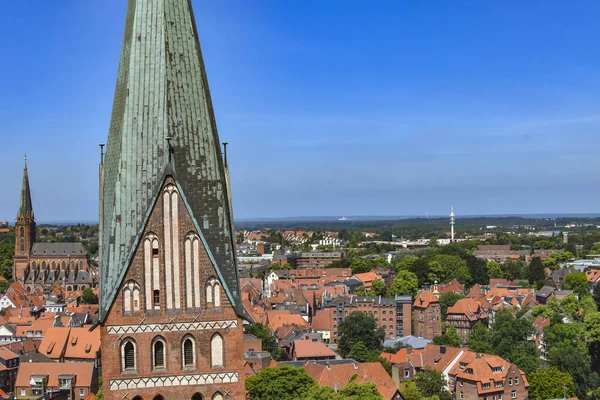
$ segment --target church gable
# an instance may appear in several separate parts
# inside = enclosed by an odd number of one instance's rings
[[[177,321],[190,320],[235,320],[236,316],[228,290],[214,263],[202,233],[186,205],[185,196],[173,178],[169,176],[165,179],[144,227],[140,233],[134,253],[118,289],[106,320],[107,324],[118,323],[128,323],[127,319],[131,316],[131,323],[139,323],[139,317],[153,318],[166,315],[177,316]]]

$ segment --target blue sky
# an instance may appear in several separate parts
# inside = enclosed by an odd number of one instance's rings
[[[405,215],[446,214],[453,202],[458,214],[599,212],[600,200],[600,82],[598,49],[600,2],[568,2],[378,1],[195,1],[194,6],[221,138],[229,142],[234,210],[236,218],[333,215]],[[0,220],[13,220],[17,209],[24,152],[28,154],[34,205],[38,221],[95,220],[97,213],[97,183],[98,143],[106,142],[126,10],[125,0],[43,2],[30,0],[6,3],[0,16],[1,77],[0,106]]]

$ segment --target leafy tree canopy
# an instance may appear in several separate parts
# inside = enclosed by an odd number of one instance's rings
[[[400,270],[396,275],[392,284],[390,288],[390,296],[399,295],[410,295],[414,297],[416,295],[419,285],[418,277],[414,273],[404,270]]]
[[[81,302],[83,304],[98,304],[98,297],[91,288],[88,287],[83,290]]]
[[[575,395],[575,389],[573,379],[568,373],[562,372],[555,367],[551,368],[542,368],[528,375],[528,380],[530,384],[529,393],[529,400],[542,400],[563,398],[566,389],[567,398]]]
[[[274,368],[266,368],[262,370],[257,374],[246,379],[245,384],[250,400],[296,400],[304,397],[316,384],[312,378],[306,373],[304,369],[286,365],[281,365]]]
[[[338,352],[345,358],[356,343],[363,342],[366,347],[369,351],[377,350],[380,352],[385,335],[384,329],[377,327],[377,322],[371,315],[361,312],[354,312],[344,319],[339,325],[338,330],[340,337],[338,344]]]

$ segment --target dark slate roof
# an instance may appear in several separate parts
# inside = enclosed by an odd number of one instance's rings
[[[20,203],[18,213],[18,217],[33,217],[33,210],[31,198],[30,187],[28,177],[28,171],[26,162],[25,162],[21,192]]]
[[[163,0],[158,2],[142,1],[129,1],[105,160],[103,166],[102,186],[100,256],[102,276],[100,314],[101,321],[112,303],[134,250],[140,232],[163,182],[168,159],[196,225],[206,242],[218,273],[223,279],[223,286],[239,314],[243,314],[239,293],[232,214],[226,170],[223,160],[208,84],[190,0]],[[167,137],[171,138],[171,157],[167,156]]]
[[[32,247],[31,254],[33,256],[64,256],[71,255],[84,256],[88,254],[84,247],[81,243],[72,243],[62,242],[60,243],[34,243]]]
[[[555,288],[548,286],[544,286],[534,294],[536,294],[536,296],[548,297],[554,293],[555,289]]]

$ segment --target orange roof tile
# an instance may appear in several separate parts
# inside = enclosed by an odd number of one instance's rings
[[[504,382],[506,375],[511,369],[517,369],[516,366],[498,356],[483,354],[478,354],[468,351],[450,371],[450,375],[455,375],[458,379],[462,379],[477,382],[478,392],[482,394],[493,392],[498,390],[493,383],[498,382]],[[519,370],[524,384],[526,387],[530,386],[523,371]],[[490,384],[489,389],[483,389],[483,384]],[[493,369],[499,369],[496,371]]]
[[[365,272],[367,273],[363,273],[355,274],[354,277],[355,278],[361,281],[365,287],[366,288],[368,288],[372,286],[372,282],[375,280],[381,280],[381,277],[377,274],[373,272]]]
[[[487,313],[482,310],[478,302],[471,298],[465,298],[457,301],[454,306],[448,308],[447,314],[458,314],[465,315],[470,321],[487,318]],[[477,314],[481,314],[478,318]]]
[[[337,364],[326,366],[315,364],[308,361],[303,367],[310,376],[321,386],[328,386],[340,389],[348,384],[353,377],[356,376],[355,382],[358,384],[365,382],[372,382],[376,384],[378,390],[386,400],[392,399],[398,390],[394,382],[379,362],[367,363],[359,363]]]
[[[600,278],[600,270],[592,269],[591,269],[586,272],[586,275],[588,283],[596,283]]]
[[[46,331],[40,345],[39,352],[50,359],[59,359],[63,356],[71,328],[65,327],[49,327]]]
[[[423,290],[418,294],[413,305],[414,307],[423,308],[428,308],[430,304],[436,303],[440,303],[438,299],[432,292],[427,290]]]
[[[327,347],[324,343],[317,341],[313,341],[309,339],[304,339],[300,340],[295,340],[293,344],[293,351],[297,359],[298,358],[312,358],[331,357],[335,358],[337,354],[332,350]]]
[[[285,310],[266,310],[267,322],[270,328],[274,331],[281,327],[285,325],[296,325],[300,327],[307,327],[308,325],[307,321],[299,314],[293,314],[289,311]]]
[[[92,385],[92,380],[94,367],[94,363],[82,362],[84,363],[69,363],[43,362],[41,363],[24,363],[20,365],[15,383],[15,387],[30,387],[30,380],[32,375],[43,375],[48,376],[48,387],[59,387],[58,377],[60,375],[76,375],[74,387],[88,387]]]
[[[91,331],[86,327],[74,327],[70,329],[68,340],[64,357],[72,359],[95,359],[100,351],[100,329],[95,329]],[[54,330],[58,328],[50,328]]]

